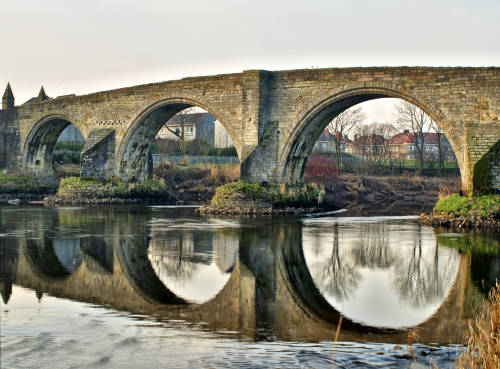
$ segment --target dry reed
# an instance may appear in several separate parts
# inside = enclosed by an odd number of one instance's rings
[[[438,190],[439,196],[439,200],[440,200],[452,194],[459,193],[461,190],[461,183],[460,181],[456,181],[453,185],[444,184],[439,186],[439,192]]]
[[[229,164],[219,165],[209,164],[204,167],[209,171],[208,178],[209,183],[222,184],[233,182],[236,181],[240,178],[240,165],[234,165]]]
[[[463,352],[456,363],[456,368],[462,369],[469,368],[496,369],[500,368],[500,285],[497,280],[496,286],[492,288],[489,294],[489,298],[485,303],[484,310],[476,319],[473,323],[469,323],[469,330],[466,334],[466,342],[467,350]]]

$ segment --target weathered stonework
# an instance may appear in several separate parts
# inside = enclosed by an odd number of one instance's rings
[[[1,112],[2,125],[19,132],[19,150],[7,150],[8,158],[0,160],[1,164],[47,174],[51,172],[50,161],[56,133],[72,122],[87,140],[93,130],[113,129],[116,138],[106,143],[112,146],[107,151],[106,161],[90,166],[86,163],[85,175],[98,176],[116,175],[127,180],[141,180],[149,174],[148,161],[151,141],[163,123],[179,111],[190,106],[199,106],[213,114],[224,126],[232,137],[240,158],[242,178],[254,182],[262,181],[295,183],[301,181],[307,158],[317,138],[328,122],[340,112],[358,103],[376,98],[391,97],[404,99],[420,107],[436,121],[448,138],[459,161],[464,189],[468,192],[474,191],[474,167],[480,160],[500,139],[500,68],[438,68],[416,67],[380,67],[279,71],[273,72],[254,70],[233,74],[190,78],[101,92],[83,96],[69,96],[46,100],[39,99]],[[3,140],[10,142],[10,138],[5,139],[6,130],[2,129]],[[87,158],[93,157],[88,149],[85,154]],[[4,112],[15,111],[11,116]]]

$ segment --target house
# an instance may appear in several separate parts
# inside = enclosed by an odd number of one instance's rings
[[[233,141],[221,123],[212,115],[208,113],[190,113],[186,114],[178,114],[173,117],[161,128],[156,137],[158,138],[174,140],[180,140],[179,135],[182,131],[182,127],[184,127],[184,141],[191,141],[195,139],[199,140],[203,140],[213,147],[220,148],[230,147],[234,146]]]
[[[410,133],[407,129],[404,132],[396,134],[387,141],[390,148],[391,158],[400,160],[407,159],[414,159],[418,157],[418,152],[415,143],[418,142],[415,133]],[[425,160],[437,160],[439,155],[438,134],[433,132],[427,132],[424,137],[424,149],[423,151]],[[449,142],[444,134],[441,137],[441,149],[443,160],[453,161],[455,158],[453,151]]]
[[[382,135],[373,134],[367,135],[360,135],[356,134],[353,141],[346,142],[346,147],[345,152],[358,157],[362,156],[371,155],[371,156],[376,155],[380,151],[384,150],[384,145],[386,141]]]
[[[335,153],[335,137],[333,133],[327,127],[323,131],[317,140],[313,148],[313,152],[331,153]],[[351,142],[347,136],[344,136],[340,144],[340,152],[345,152],[347,142]]]

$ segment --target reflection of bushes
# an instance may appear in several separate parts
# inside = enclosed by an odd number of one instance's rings
[[[500,239],[494,237],[490,234],[483,232],[476,232],[478,233],[466,234],[457,237],[453,237],[442,235],[435,235],[439,243],[444,246],[457,249],[463,252],[471,252],[477,254],[498,256],[500,253]]]

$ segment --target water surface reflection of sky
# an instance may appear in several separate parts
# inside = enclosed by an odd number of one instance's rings
[[[455,250],[439,246],[431,228],[405,222],[404,226],[393,220],[388,219],[367,223],[365,218],[358,222],[354,218],[351,222],[324,219],[317,221],[307,221],[303,230],[303,250],[308,269],[318,289],[329,303],[338,311],[352,320],[369,326],[393,328],[412,327],[429,319],[443,303],[455,281],[460,261],[460,254]]]

